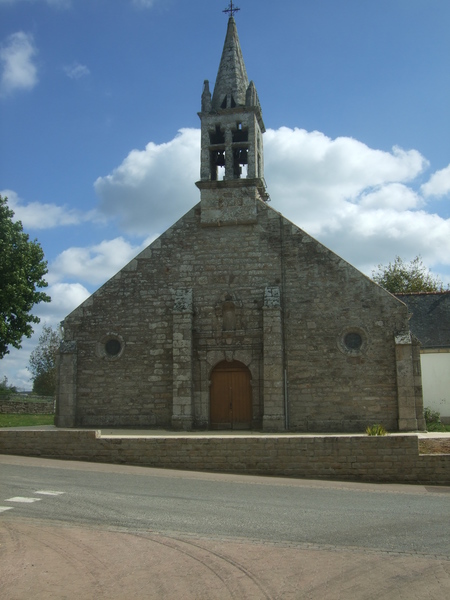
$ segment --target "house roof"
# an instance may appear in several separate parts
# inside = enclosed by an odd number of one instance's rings
[[[394,294],[406,304],[411,315],[410,324],[411,333],[418,338],[423,348],[450,348],[450,291],[445,292],[417,293]]]

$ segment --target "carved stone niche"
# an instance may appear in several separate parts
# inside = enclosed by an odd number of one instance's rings
[[[222,329],[224,331],[236,331],[236,308],[235,303],[231,300],[226,300],[222,306],[222,320],[223,324]]]
[[[241,321],[242,303],[231,294],[228,292],[216,306],[216,315],[221,325],[221,330],[224,332],[234,332],[238,329],[241,329]]]

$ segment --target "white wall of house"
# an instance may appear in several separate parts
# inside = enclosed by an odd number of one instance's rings
[[[429,407],[433,410],[438,411],[445,420],[450,420],[450,350],[440,351],[422,350],[421,357],[422,380],[423,390],[423,404],[425,408]]]

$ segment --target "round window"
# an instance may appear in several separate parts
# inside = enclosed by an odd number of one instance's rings
[[[362,336],[356,332],[348,332],[344,337],[344,343],[347,348],[352,351],[357,351],[361,349],[363,342]]]
[[[368,343],[368,337],[366,332],[361,327],[353,326],[354,327],[349,327],[342,330],[338,338],[337,343],[339,349],[348,356],[359,356],[363,354],[367,351]]]
[[[98,341],[96,345],[96,353],[98,357],[108,360],[118,360],[123,354],[125,347],[125,342],[122,337],[118,334],[114,332],[109,332],[100,339]]]
[[[117,339],[109,339],[105,344],[105,351],[108,356],[116,356],[120,353],[121,349],[121,344],[119,340]]]

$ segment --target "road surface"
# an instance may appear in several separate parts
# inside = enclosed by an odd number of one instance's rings
[[[123,466],[0,456],[0,597],[5,600],[94,598],[125,599],[273,599],[432,598],[450,598],[450,488],[327,482],[185,472]]]

